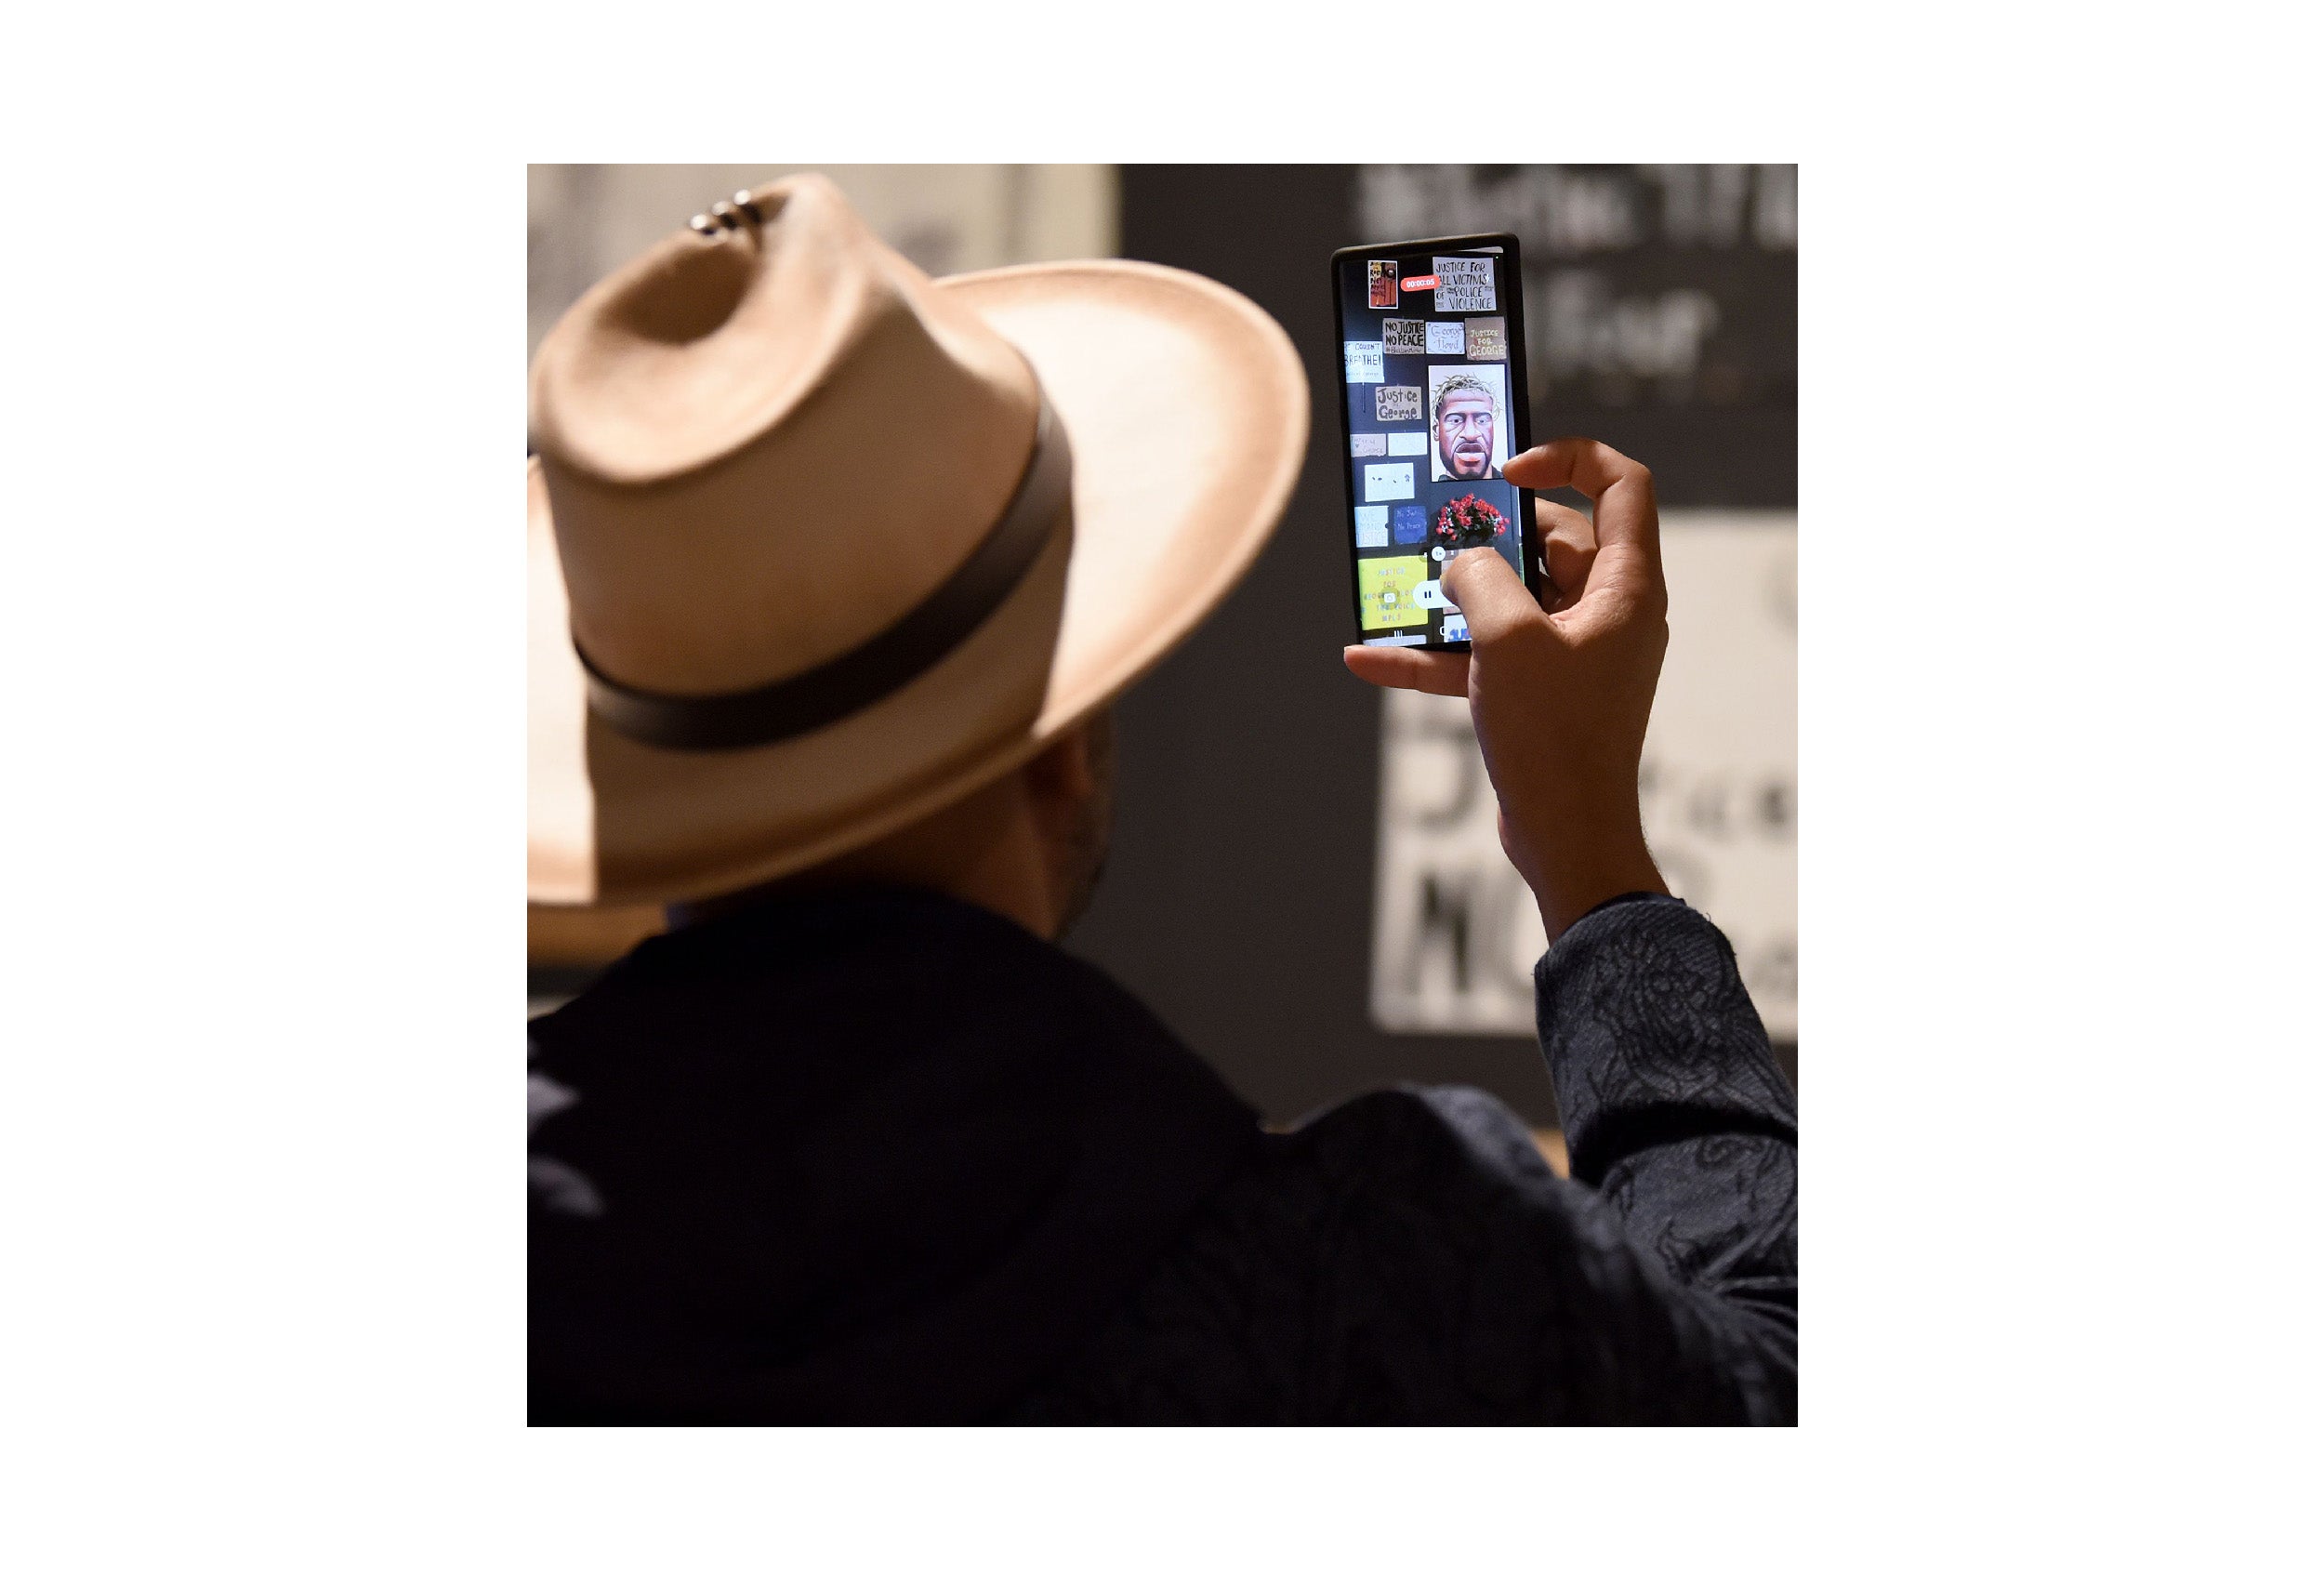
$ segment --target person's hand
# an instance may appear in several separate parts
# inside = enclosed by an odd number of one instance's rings
[[[1668,635],[1657,506],[1647,469],[1594,441],[1565,437],[1510,459],[1503,473],[1511,483],[1540,492],[1570,485],[1595,500],[1595,520],[1547,500],[1536,503],[1552,597],[1538,603],[1503,556],[1488,548],[1465,550],[1446,564],[1442,586],[1466,616],[1472,648],[1469,655],[1397,647],[1348,646],[1343,656],[1350,670],[1370,683],[1468,697],[1477,738],[1499,801],[1501,845],[1535,894],[1551,941],[1593,906],[1630,892],[1668,893],[1644,844],[1636,789],[1643,742]]]

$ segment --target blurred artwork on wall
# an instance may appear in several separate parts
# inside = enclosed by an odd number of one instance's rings
[[[1715,920],[1734,944],[1742,975],[1773,1040],[1797,1040],[1795,515],[1772,510],[1673,510],[1662,517],[1672,634],[1641,766],[1642,809],[1649,846],[1670,887]],[[1397,692],[1385,695],[1372,984],[1373,1018],[1390,1031],[1527,1035],[1534,1031],[1533,964],[1547,945],[1531,896],[1499,848],[1495,802],[1462,699]]]

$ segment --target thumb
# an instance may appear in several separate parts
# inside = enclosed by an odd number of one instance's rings
[[[1446,565],[1441,583],[1466,617],[1472,643],[1488,643],[1514,629],[1540,618],[1543,610],[1504,557],[1488,548],[1472,548],[1460,552]]]

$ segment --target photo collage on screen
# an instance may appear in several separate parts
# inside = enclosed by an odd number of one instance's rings
[[[1446,604],[1439,579],[1445,560],[1469,546],[1492,546],[1523,572],[1518,493],[1500,473],[1515,443],[1509,385],[1508,320],[1499,257],[1487,253],[1348,258],[1342,261],[1343,348],[1360,626],[1367,644],[1416,644],[1466,640],[1465,620]]]

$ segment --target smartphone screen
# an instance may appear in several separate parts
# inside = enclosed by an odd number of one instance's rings
[[[1359,640],[1366,644],[1466,648],[1466,620],[1446,599],[1439,579],[1446,560],[1468,547],[1490,546],[1524,577],[1532,536],[1530,494],[1508,483],[1501,472],[1510,457],[1528,447],[1518,254],[1513,237],[1495,235],[1341,249],[1333,258],[1335,301],[1343,359],[1344,459]]]

